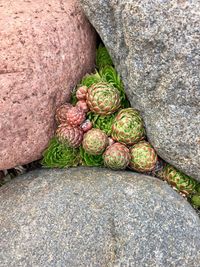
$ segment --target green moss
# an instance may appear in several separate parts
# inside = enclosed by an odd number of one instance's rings
[[[41,162],[44,167],[53,168],[66,168],[76,166],[78,165],[80,158],[80,153],[79,149],[71,148],[66,145],[59,142],[57,138],[54,137],[50,142],[48,148],[44,151],[43,156],[42,162]]]

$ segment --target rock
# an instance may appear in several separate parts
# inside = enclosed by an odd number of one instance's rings
[[[97,168],[75,168],[67,170],[43,170],[31,172],[14,180],[0,188],[0,249],[1,267],[29,266],[48,267],[64,266],[69,267],[102,266],[128,266],[169,267],[173,266],[190,267],[198,267],[200,262],[200,220],[190,205],[164,182],[154,178],[131,172],[118,172]]]
[[[105,0],[81,0],[83,8],[90,21],[97,30],[108,49],[112,57],[118,71],[121,75],[129,98],[133,106],[141,111],[146,125],[148,137],[150,141],[161,157],[187,174],[192,176],[200,181],[200,110],[200,74],[199,70],[200,32],[200,2],[196,0],[187,1],[183,0],[174,0],[164,1],[156,0],[136,1],[125,0],[121,1],[113,0],[109,1]]]
[[[1,1],[0,8],[0,30],[1,34],[0,43],[0,82],[1,86],[0,95],[0,169],[6,169],[31,162],[40,158],[42,152],[46,147],[49,140],[54,132],[54,115],[56,107],[69,100],[70,92],[73,88],[80,80],[85,73],[93,71],[95,59],[95,48],[96,50],[95,32],[89,23],[76,1],[60,1],[52,0],[34,1],[15,0],[11,1]]]

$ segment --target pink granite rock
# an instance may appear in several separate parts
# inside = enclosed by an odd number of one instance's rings
[[[95,33],[75,0],[61,1],[63,0],[36,0],[32,1],[24,0],[0,1],[0,169],[5,169],[30,162],[39,159],[49,140],[54,133],[55,127],[55,123],[54,116],[56,107],[69,100],[71,89],[77,84],[84,74],[93,70],[95,57]]]

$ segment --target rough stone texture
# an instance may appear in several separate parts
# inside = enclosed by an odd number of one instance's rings
[[[200,73],[199,69],[200,59],[200,11],[200,0],[171,0],[167,1],[155,0],[119,0],[80,0],[87,16],[97,30],[108,49],[114,61],[116,67],[122,77],[130,100],[133,106],[139,109],[142,113],[146,126],[149,139],[161,157],[186,173],[200,180]]]
[[[76,1],[38,0],[33,1],[17,0],[11,1],[0,1],[0,116],[0,169],[5,169],[13,167],[17,165],[28,163],[41,157],[41,153],[47,145],[48,141],[52,135],[54,130],[54,113],[57,106],[69,99],[70,91],[82,77],[86,73],[92,71],[94,67],[95,53],[95,32],[84,15]]]
[[[0,267],[28,266],[55,267],[59,266],[72,267],[83,267],[87,266],[96,267],[120,266],[141,267],[180,267],[200,267],[200,221],[195,212],[188,203],[165,183],[157,179],[131,172],[115,172],[104,169],[82,168],[75,168],[67,170],[42,170],[33,172],[17,178],[10,183],[0,188]]]

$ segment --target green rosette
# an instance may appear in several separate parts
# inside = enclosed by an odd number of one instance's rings
[[[96,65],[98,69],[100,69],[106,66],[112,66],[113,64],[112,60],[106,48],[106,47],[101,44],[100,44],[96,52]]]
[[[99,167],[104,165],[103,160],[102,155],[98,155],[94,156],[95,155],[90,155],[84,150],[82,146],[81,145],[80,150],[81,162],[83,166],[90,166]]]
[[[114,140],[128,145],[132,145],[137,143],[141,140],[144,139],[145,134],[145,130],[143,120],[138,111],[132,108],[127,108],[125,109],[121,109],[116,116],[113,122],[112,127],[111,135]]]
[[[175,186],[177,190],[187,195],[191,194],[194,192],[196,192],[197,185],[197,181],[180,171],[176,169],[176,168],[169,164],[167,164],[164,168],[161,174],[161,177],[173,186]]]
[[[90,121],[92,122],[93,126],[93,128],[97,128],[101,130],[109,136],[111,135],[111,130],[114,119],[116,115],[116,113],[109,115],[105,116],[99,115],[95,113],[91,112],[88,112],[87,116]]]
[[[114,68],[115,67],[109,66],[105,66],[104,68],[100,70],[100,76],[103,78],[101,79],[111,84],[116,88],[118,89],[120,93],[121,103],[122,108],[126,108],[130,107],[130,103],[127,98],[125,93],[124,86],[120,77],[117,72]]]
[[[69,147],[65,144],[60,143],[57,138],[53,138],[50,142],[48,148],[44,151],[43,156],[42,162],[41,162],[44,167],[53,168],[66,168],[76,166],[79,164],[80,156],[80,154],[79,149]]]
[[[97,71],[93,74],[86,74],[81,81],[79,85],[80,86],[86,86],[89,87],[87,88],[92,87],[90,86],[94,84],[102,81],[102,79],[99,73]]]
[[[131,157],[130,164],[130,168],[139,172],[149,172],[153,170],[155,168],[157,160],[157,155],[154,149],[151,145],[151,144],[146,141],[141,141],[137,143],[130,148],[130,153]]]
[[[106,116],[115,112],[121,107],[121,103],[120,94],[117,88],[116,88],[111,84],[107,82],[100,82],[95,84],[94,84],[89,88],[88,88],[86,101],[88,106],[90,110],[91,111],[97,114],[101,115]]]

